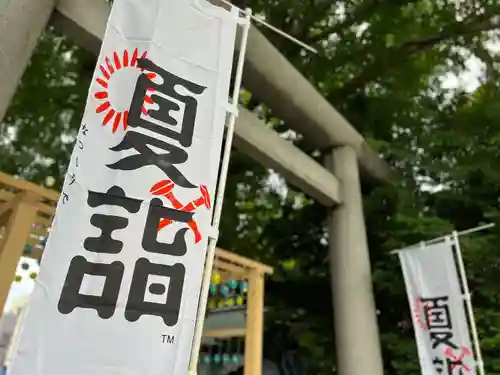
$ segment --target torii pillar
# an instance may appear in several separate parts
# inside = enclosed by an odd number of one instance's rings
[[[363,207],[360,178],[357,157],[355,152],[350,146],[343,146],[334,149],[326,159],[326,165],[337,177],[341,183],[341,191],[342,203],[333,210],[330,215],[329,232],[329,254],[333,299],[335,335],[337,355],[337,374],[342,375],[383,375],[383,367],[372,281],[368,246],[363,211]]]
[[[40,37],[44,30],[54,9],[55,0],[0,0],[0,122],[4,119],[5,114],[8,107]]]

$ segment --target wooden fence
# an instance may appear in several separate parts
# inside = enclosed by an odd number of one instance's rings
[[[229,361],[244,366],[244,375],[260,375],[262,366],[262,341],[264,306],[264,279],[266,274],[272,274],[272,268],[225,250],[217,249],[206,319],[201,359],[205,365],[214,363],[219,366],[224,362]],[[0,312],[2,312],[11,286],[16,278],[16,272],[21,256],[40,260],[43,254],[44,245],[48,235],[59,196],[58,192],[44,188],[29,182],[0,172]],[[221,342],[234,343],[236,339],[237,345],[230,351],[224,351]],[[210,348],[218,348],[215,353]]]

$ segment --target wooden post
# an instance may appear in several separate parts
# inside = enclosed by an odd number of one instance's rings
[[[0,245],[0,316],[2,315],[6,300],[12,283],[15,277],[16,269],[34,222],[37,214],[36,204],[38,200],[38,196],[28,192],[20,194],[19,198],[16,197],[12,199],[19,199],[17,203],[13,206],[6,229],[5,233]]]
[[[244,371],[244,375],[261,375],[262,371],[263,341],[264,295],[264,275],[254,270],[249,273],[248,286],[247,309],[245,344]]]

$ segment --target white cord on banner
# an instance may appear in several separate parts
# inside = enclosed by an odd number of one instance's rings
[[[471,327],[474,349],[476,356],[476,363],[479,371],[479,375],[485,375],[484,366],[482,355],[479,343],[479,339],[477,331],[471,299],[471,295],[468,284],[466,276],[464,263],[461,251],[459,240],[459,234],[456,230],[452,233],[459,270],[463,290],[466,297],[465,299],[467,310],[469,317],[469,322]],[[467,233],[471,233],[470,231]]]
[[[275,27],[261,19],[251,14],[250,18],[259,23],[280,35],[295,43],[313,53],[318,54],[317,49],[308,45],[294,37],[283,31]],[[237,7],[227,0],[219,0],[227,5],[229,5],[235,8],[239,9],[240,12],[246,13],[247,12]]]
[[[217,238],[210,238],[209,240],[198,307],[196,321],[195,329],[190,356],[190,360],[188,370],[188,375],[196,375],[202,338],[205,316],[214,261]],[[237,113],[229,111],[229,117],[222,162],[219,179],[212,223],[213,230],[218,230],[222,211],[223,200],[226,184],[234,131]],[[243,26],[243,30],[239,52],[232,98],[232,106],[237,107],[239,102],[239,96],[241,87],[245,57],[249,31],[251,24],[252,13],[251,9],[244,10],[246,22]]]
[[[480,231],[484,230],[489,229],[495,226],[495,223],[488,223],[490,224],[485,224],[480,226],[457,232],[457,236],[459,236],[471,234]],[[403,251],[409,250],[418,246],[423,242],[419,242],[418,244],[408,246],[402,249],[394,250],[389,253],[393,255],[397,254]],[[425,245],[428,245],[446,240],[449,236],[448,234],[447,236],[443,236],[430,240],[424,242]]]

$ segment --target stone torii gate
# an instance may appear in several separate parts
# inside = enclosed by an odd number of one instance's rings
[[[340,375],[383,375],[383,370],[372,284],[370,264],[363,212],[360,180],[389,181],[391,174],[390,169],[368,145],[362,137],[315,89],[254,26],[250,32],[243,82],[256,98],[264,102],[289,126],[327,152],[324,167],[266,126],[255,114],[241,108],[235,131],[235,146],[266,167],[271,168],[285,177],[287,181],[331,210],[329,229],[329,251],[334,309],[334,320],[337,355],[337,370]],[[0,0],[0,120],[2,119],[40,36],[48,23],[52,24],[80,45],[97,55],[111,6],[104,0]]]

